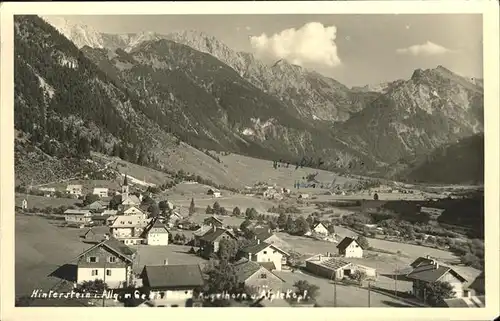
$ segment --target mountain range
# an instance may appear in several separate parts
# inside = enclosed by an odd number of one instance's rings
[[[373,86],[350,88],[331,78],[281,60],[269,66],[248,53],[234,51],[216,38],[197,31],[183,31],[162,35],[151,32],[132,34],[108,34],[98,32],[89,27],[45,17],[54,27],[37,16],[18,16],[15,21],[16,31],[16,128],[34,136],[40,146],[64,145],[86,150],[85,141],[89,141],[90,149],[122,156],[131,160],[160,165],[166,150],[180,140],[196,148],[227,151],[263,158],[295,163],[307,156],[322,159],[324,168],[385,175],[397,164],[402,173],[416,165],[410,159],[416,155],[429,155],[441,147],[460,143],[462,138],[481,135],[483,128],[483,95],[482,80],[473,80],[460,76],[441,66],[434,69],[416,70],[410,78]],[[72,140],[61,134],[54,135],[54,128],[64,131],[73,127]]]

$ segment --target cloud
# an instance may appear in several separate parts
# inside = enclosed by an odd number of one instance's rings
[[[259,36],[254,36],[250,37],[251,45],[256,55],[261,57],[275,60],[284,59],[293,64],[300,65],[322,65],[332,67],[340,65],[341,61],[337,53],[337,47],[335,42],[337,29],[334,25],[326,27],[322,24],[318,22],[310,22],[298,29],[292,28],[283,30],[270,36],[264,33]]]
[[[427,43],[417,45],[413,45],[406,48],[397,49],[396,52],[399,54],[407,54],[415,56],[423,55],[427,56],[436,55],[440,55],[448,53],[455,52],[453,50],[446,48],[442,46],[429,41],[425,42]]]

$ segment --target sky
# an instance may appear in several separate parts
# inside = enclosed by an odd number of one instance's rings
[[[423,69],[434,68],[441,65],[463,76],[482,78],[482,16],[477,14],[421,14],[417,15],[399,14],[372,14],[358,15],[350,14],[307,15],[167,15],[61,16],[71,21],[87,25],[101,32],[110,33],[132,33],[151,31],[165,34],[170,32],[184,30],[198,30],[214,36],[233,49],[252,53],[269,64],[283,58],[290,62],[319,72],[335,79],[349,86],[359,86],[409,78],[415,69]]]

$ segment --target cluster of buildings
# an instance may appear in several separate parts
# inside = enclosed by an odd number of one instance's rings
[[[82,227],[91,225],[90,229],[82,237],[88,241],[102,240],[106,234],[127,245],[147,244],[150,245],[168,245],[168,237],[169,233],[166,225],[157,218],[148,218],[147,209],[141,206],[142,197],[138,197],[130,193],[126,175],[119,195],[115,195],[113,199],[118,209],[109,209],[109,205],[110,201],[103,199],[98,200],[88,205],[82,209],[69,209],[65,211],[65,221],[71,225],[77,225]],[[180,214],[173,212],[169,219],[172,220],[182,218]],[[173,211],[173,205],[168,203],[169,208]]]

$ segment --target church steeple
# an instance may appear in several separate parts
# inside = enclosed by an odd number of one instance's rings
[[[124,181],[122,187],[122,201],[128,198],[129,190],[127,175],[128,174],[125,174]]]

